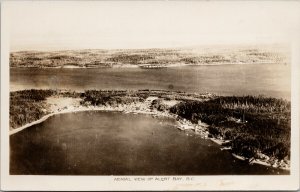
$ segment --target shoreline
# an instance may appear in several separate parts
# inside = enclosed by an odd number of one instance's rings
[[[283,167],[277,164],[281,162],[278,162],[276,159],[274,164],[269,163],[261,159],[252,157],[253,158],[247,158],[243,156],[235,154],[235,153],[230,152],[234,158],[238,159],[242,161],[247,161],[250,165],[255,164],[256,164],[260,165],[274,168],[282,170],[290,171],[290,167]],[[220,150],[226,150],[231,151],[231,147],[223,147],[222,149],[222,145],[231,141],[225,140],[227,141],[220,139],[214,138],[210,138],[210,140],[217,144],[221,147]],[[264,156],[265,157],[270,158],[266,155],[261,153],[260,155]]]
[[[115,64],[115,66],[100,66],[94,67],[68,66],[67,67],[61,66],[55,66],[51,67],[47,66],[43,67],[27,66],[23,66],[11,67],[11,66],[9,67],[13,69],[16,68],[28,68],[47,69],[99,69],[118,68],[131,68],[150,69],[155,69],[179,67],[194,66],[212,66],[231,65],[257,65],[268,64],[277,65],[281,64],[283,65],[286,63],[267,62],[259,62],[255,63],[221,63],[201,64],[185,64],[181,63],[169,64],[164,64],[161,66],[154,65],[150,64],[145,64],[135,65],[129,64],[123,65]]]
[[[76,109],[70,110],[64,110],[50,113],[44,116],[37,120],[30,123],[28,123],[20,127],[12,129],[9,132],[9,136],[13,135],[21,131],[34,125],[40,124],[41,123],[45,121],[49,118],[55,115],[70,113],[83,112],[90,111],[94,111],[113,112],[119,112],[127,114],[127,113],[138,114],[152,115],[155,117],[163,117],[172,118],[176,119],[176,116],[168,113],[158,112],[159,111],[154,112],[129,110],[117,109],[108,108],[104,107],[97,107],[89,108],[91,107],[87,107],[85,108]],[[191,125],[186,126],[186,124],[180,121],[175,121],[177,122],[181,125],[177,125],[176,128],[181,130],[183,130],[181,131],[190,129],[194,130],[194,127],[191,127]],[[187,127],[188,128],[183,128],[183,127]]]
[[[46,115],[39,119],[30,123],[28,123],[18,128],[13,129],[9,131],[9,136],[13,135],[21,131],[34,125],[40,124],[41,123],[45,121],[50,117],[54,116],[55,115],[63,114],[76,112],[93,111],[109,111],[109,110],[99,109],[92,109],[86,108],[88,109],[83,109],[70,111],[70,110],[54,112]],[[112,111],[118,111],[116,110],[111,110]]]
[[[35,121],[26,124],[20,127],[9,130],[9,134],[10,136],[19,132],[34,125],[42,123],[50,117],[55,115],[69,113],[79,112],[90,111],[113,111],[127,113],[141,114],[145,114],[163,117],[176,118],[176,116],[169,113],[157,111],[136,110],[132,110],[129,106],[124,107],[124,106],[113,107],[111,106],[81,106],[83,105],[78,106],[72,105],[74,106],[67,106],[72,108],[65,108],[67,109],[59,108],[57,109]]]
[[[128,113],[139,114],[144,114],[151,115],[155,117],[165,117],[174,119],[176,123],[174,126],[182,131],[187,130],[192,130],[195,134],[199,135],[203,139],[208,139],[220,146],[220,150],[227,150],[231,153],[233,157],[243,161],[246,161],[250,164],[257,164],[272,167],[278,169],[290,171],[290,167],[288,162],[279,161],[278,159],[272,159],[268,156],[259,152],[257,154],[258,158],[247,158],[233,153],[230,146],[224,146],[224,144],[232,142],[229,140],[224,140],[223,138],[219,138],[210,134],[208,130],[209,125],[200,121],[197,123],[193,123],[190,121],[175,114],[171,113],[167,109],[160,111],[156,108],[152,108],[152,102],[158,99],[158,97],[151,96],[147,98],[143,101],[135,102],[128,104],[123,104],[115,106],[108,105],[96,106],[90,104],[86,105],[81,104],[81,99],[62,96],[52,96],[47,98],[46,103],[48,107],[44,109],[49,113],[39,119],[35,121],[26,124],[20,127],[14,129],[10,128],[9,132],[9,136],[13,135],[21,131],[34,125],[39,124],[45,121],[50,117],[61,114],[78,112],[91,111],[99,111]],[[169,101],[164,105],[168,104],[168,107],[172,107],[181,101]]]
[[[176,116],[168,113],[165,113],[157,111],[153,112],[149,111],[145,111],[117,109],[110,107],[82,107],[82,106],[78,109],[69,109],[53,112],[44,116],[38,120],[35,121],[24,125],[23,126],[9,131],[9,136],[13,135],[21,131],[34,125],[40,124],[41,123],[45,121],[49,118],[55,115],[70,113],[90,111],[116,112],[127,113],[152,115],[156,117],[165,117],[172,118],[176,119]],[[203,129],[203,126],[200,126],[196,124],[192,124],[192,123],[185,119],[183,120],[176,120],[176,122],[180,124],[175,127],[181,131],[188,130],[193,130],[196,134],[201,135],[202,140],[203,139],[208,139],[220,146],[220,150],[231,150],[231,147],[227,148],[222,148],[222,145],[231,141],[227,140],[224,140],[212,137],[208,137],[208,133],[207,130]],[[250,159],[230,152],[234,158],[238,159],[242,161],[248,161],[250,165],[252,164],[256,164],[271,167],[278,169],[289,171],[290,171],[290,167],[286,168],[277,166],[273,166],[272,164],[266,162],[259,159],[250,158]],[[198,129],[200,128],[201,130]]]

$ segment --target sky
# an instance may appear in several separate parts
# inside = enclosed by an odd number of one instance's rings
[[[289,41],[299,36],[300,22],[299,1],[260,1],[227,1],[223,2],[217,1],[150,1],[146,2],[138,1],[117,1],[113,2],[103,1],[40,1],[14,1],[2,3],[2,13],[7,22],[6,28],[9,32],[10,51],[33,50],[91,49],[153,48],[197,46],[219,44],[244,44],[279,43]]]

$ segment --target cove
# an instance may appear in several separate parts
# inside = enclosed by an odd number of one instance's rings
[[[279,170],[259,165],[250,165],[246,162],[236,159],[227,151],[221,151],[218,145],[207,139],[202,139],[192,131],[181,131],[175,128],[176,121],[170,118],[154,117],[150,115],[115,112],[95,111],[79,112],[55,115],[41,123],[28,128],[20,132],[10,136],[10,174],[15,175],[239,175],[280,174],[288,174],[287,171]]]

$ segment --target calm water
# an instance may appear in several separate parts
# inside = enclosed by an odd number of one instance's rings
[[[160,118],[158,119],[148,115],[123,114],[118,112],[94,112],[90,111],[57,115],[50,118],[44,122],[24,130],[10,137],[10,174],[35,174],[46,175],[50,174],[61,175],[205,175],[228,174],[278,174],[278,171],[267,167],[256,165],[249,165],[232,157],[230,153],[226,151],[221,151],[219,147],[209,140],[205,140],[194,134],[193,132],[181,131],[174,127],[175,123],[173,119]],[[282,174],[287,173],[281,171]]]
[[[156,69],[126,68],[111,68],[89,69],[39,69],[13,68],[10,72],[11,91],[16,90],[32,88],[64,88],[81,91],[88,89],[158,89],[177,90],[191,92],[211,92],[222,95],[263,95],[277,97],[281,97],[290,100],[290,66],[281,64],[260,64],[258,65],[238,65],[192,66]]]

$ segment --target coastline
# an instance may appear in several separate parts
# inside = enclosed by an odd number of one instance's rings
[[[114,107],[110,106],[84,106],[78,103],[78,101],[74,102],[75,99],[71,99],[71,101],[66,101],[67,105],[62,106],[59,104],[50,104],[54,107],[50,113],[35,121],[26,124],[18,128],[13,129],[9,131],[9,136],[13,135],[21,131],[34,125],[39,124],[45,121],[50,117],[60,114],[79,112],[90,111],[113,111],[125,113],[141,114],[145,114],[152,115],[155,117],[166,117],[175,119],[177,124],[176,127],[182,131],[187,130],[193,130],[196,134],[200,135],[202,139],[208,139],[220,146],[220,150],[226,150],[231,151],[231,147],[224,147],[223,145],[232,141],[228,140],[223,140],[222,138],[210,137],[209,138],[208,125],[199,121],[197,125],[192,123],[186,119],[178,119],[176,114],[172,114],[167,111],[163,111],[153,110],[149,108],[149,104],[158,97],[148,97],[145,102],[141,103],[136,103],[132,105],[126,105]],[[248,161],[249,164],[257,164],[261,165],[275,168],[289,171],[291,167],[285,166],[281,166],[279,161],[275,161],[274,165],[266,161],[270,159],[267,155],[263,154],[259,154],[264,158],[258,159],[260,158],[246,158],[237,154],[230,152],[233,157],[242,161]],[[64,100],[60,97],[54,99],[54,102],[59,101],[64,104],[66,100]],[[50,98],[48,102],[52,101],[53,102]],[[143,109],[136,109],[137,107]]]
[[[110,110],[96,109],[91,109],[87,108],[85,109],[79,109],[70,111],[70,110],[54,112],[46,115],[41,118],[40,119],[24,125],[18,128],[13,129],[9,131],[9,134],[10,136],[15,134],[21,131],[34,125],[39,124],[45,121],[50,117],[54,116],[55,115],[69,113],[77,112],[90,111],[108,111]],[[118,111],[116,110],[111,110],[114,111]]]
[[[253,158],[247,158],[243,156],[233,153],[231,153],[233,157],[242,161],[247,161],[250,165],[255,164],[261,165],[269,167],[271,167],[283,170],[290,171],[290,167],[288,167],[280,164],[283,164],[277,160],[276,159],[274,164],[272,164],[266,161],[266,159],[268,160],[271,158],[266,155],[262,153],[258,154],[264,158],[260,158],[262,159],[251,157]],[[224,143],[230,142],[231,141],[225,140],[214,138],[210,138],[210,140],[217,144],[221,147],[220,150],[226,150],[231,151],[231,147],[222,147]]]
[[[162,115],[163,113],[148,112],[142,111],[130,111],[114,109],[98,107],[94,108],[90,108],[89,107],[85,108],[71,110],[67,110],[59,111],[48,114],[37,120],[30,123],[28,123],[20,127],[10,130],[9,133],[10,136],[15,134],[21,131],[34,125],[39,124],[45,121],[49,118],[55,115],[70,113],[78,112],[91,111],[108,111],[121,112],[128,113],[141,114],[145,114],[163,117],[167,117],[174,118],[171,114],[167,115]],[[181,130],[183,130],[182,128]]]
[[[147,106],[143,106],[144,110],[137,110],[133,108],[140,107],[141,107],[142,103],[135,104],[131,106],[132,105],[119,106],[115,107],[109,106],[85,106],[81,105],[77,102],[72,101],[76,99],[71,99],[71,101],[69,101],[64,100],[63,98],[60,104],[55,104],[51,104],[53,109],[52,109],[50,113],[46,115],[35,121],[26,124],[20,127],[12,129],[10,129],[9,134],[10,136],[19,132],[34,125],[41,123],[48,119],[49,117],[60,114],[71,113],[75,112],[94,111],[114,111],[128,113],[143,114],[147,114],[156,116],[165,117],[176,118],[176,116],[169,113],[157,111],[151,111]],[[143,104],[146,104],[153,101],[157,97],[153,98],[152,98]],[[61,104],[64,104],[65,101],[68,104],[62,106]],[[48,104],[52,102],[54,101],[49,101]],[[56,98],[56,99],[60,99],[62,98]]]
[[[93,69],[120,68],[132,68],[151,69],[170,68],[177,67],[196,66],[212,66],[231,65],[252,65],[271,64],[277,65],[279,64],[283,64],[285,63],[268,62],[242,63],[236,63],[230,62],[232,63],[213,63],[207,64],[209,63],[197,64],[189,64],[179,63],[158,65],[152,64],[141,64],[139,65],[125,64],[119,65],[121,64],[117,64],[110,66],[97,66],[93,67],[79,66],[55,66],[51,67],[47,66],[38,67],[32,66],[10,66],[10,68],[31,68],[50,69]]]

